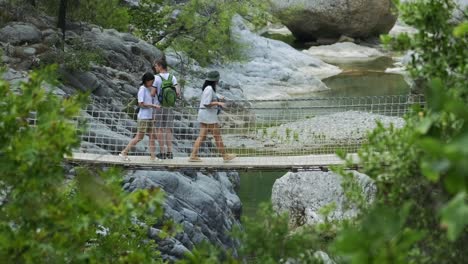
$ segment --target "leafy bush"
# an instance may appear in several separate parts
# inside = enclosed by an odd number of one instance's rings
[[[422,108],[417,108],[407,118],[406,126],[400,129],[390,128],[385,130],[381,125],[369,135],[369,141],[359,152],[360,161],[364,172],[375,180],[378,190],[375,205],[364,213],[354,227],[350,227],[340,234],[334,246],[336,254],[353,263],[462,263],[466,257],[466,245],[468,241],[468,208],[466,194],[468,190],[467,166],[468,154],[468,110],[466,106],[468,102],[468,71],[466,67],[468,55],[468,31],[465,26],[467,17],[461,22],[452,20],[453,2],[445,0],[420,0],[397,5],[405,22],[419,30],[414,36],[403,35],[396,38],[382,37],[386,44],[395,49],[412,51],[412,60],[408,68],[420,90],[425,93],[427,102]]]
[[[243,218],[243,227],[235,230],[232,235],[238,242],[239,247],[236,252],[227,251],[206,243],[198,246],[183,260],[178,263],[260,263],[290,263],[296,261],[299,263],[322,263],[321,259],[316,252],[326,249],[329,242],[333,240],[339,227],[336,222],[326,222],[313,227],[309,226],[305,227],[295,228],[291,226],[289,218],[287,214],[278,214],[274,212],[270,204],[261,204],[256,218]],[[325,220],[330,212],[328,208],[324,208],[323,212]]]
[[[64,48],[64,50],[57,48],[52,49],[50,52],[46,53],[40,57],[40,66],[44,66],[52,64],[58,64],[66,69],[70,71],[88,71],[92,64],[104,64],[105,60],[102,51],[78,39],[72,39]]]
[[[98,25],[104,28],[113,28],[122,31],[127,31],[130,18],[127,7],[120,0],[102,0],[98,1],[88,0],[67,0],[67,7],[66,12],[68,21],[86,22]],[[60,4],[65,0],[6,0],[6,7],[11,10],[9,11],[18,10],[14,12],[23,11],[32,12],[31,8],[37,12],[37,10],[44,12],[49,15],[56,17],[59,13]],[[0,19],[2,14],[3,9],[0,13]]]
[[[67,13],[68,18],[72,21],[92,23],[106,28],[113,28],[122,31],[127,31],[130,17],[128,13],[128,9],[118,0],[102,0],[98,1],[88,0],[68,0]],[[60,1],[54,0],[43,0],[41,1],[37,1],[37,7],[50,15],[55,16],[59,13],[59,9]]]
[[[190,0],[175,6],[172,1],[156,0],[142,0],[137,8],[131,9],[131,23],[136,27],[138,35],[164,51],[168,46],[177,51],[183,52],[189,57],[194,59],[199,63],[203,65],[218,61],[227,61],[242,58],[242,46],[231,35],[232,19],[237,13],[247,18],[255,25],[260,25],[268,20],[269,16],[266,12],[268,1],[234,1]]]
[[[64,157],[72,154],[72,150],[80,144],[75,119],[85,101],[84,95],[61,99],[46,91],[42,86],[44,81],[53,81],[55,68],[51,67],[41,71],[32,73],[28,81],[20,84],[19,94],[14,94],[11,90],[9,84],[0,80],[0,259],[6,263],[114,263],[149,263],[158,262],[159,254],[153,241],[147,239],[148,226],[156,223],[162,212],[161,206],[162,194],[159,189],[124,193],[121,188],[121,174],[113,169],[105,171],[91,171],[83,168],[77,170],[76,176],[67,180],[63,167]]]

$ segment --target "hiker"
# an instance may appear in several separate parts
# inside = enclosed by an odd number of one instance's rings
[[[155,110],[155,131],[157,140],[158,140],[160,152],[156,156],[160,159],[173,159],[172,144],[174,121],[174,113],[172,108],[175,106],[176,99],[180,96],[180,88],[178,85],[176,77],[167,72],[167,63],[165,59],[160,59],[155,61],[153,68],[156,73],[153,85],[152,95],[155,99],[154,102],[162,107]]]
[[[137,95],[139,110],[137,118],[137,133],[134,138],[130,141],[124,150],[118,155],[124,159],[124,160],[129,161],[128,154],[129,150],[144,138],[146,133],[149,137],[149,145],[151,160],[156,160],[155,153],[155,146],[153,128],[154,128],[153,113],[153,108],[160,109],[160,105],[153,104],[153,98],[151,95],[151,91],[153,83],[155,78],[152,73],[146,72],[142,77],[142,82]]]
[[[216,86],[219,81],[220,75],[218,71],[210,71],[208,74],[202,88],[202,92],[198,115],[198,120],[200,123],[200,134],[195,142],[189,161],[192,162],[199,162],[203,161],[198,156],[198,151],[202,142],[204,141],[208,133],[212,134],[215,140],[216,145],[219,152],[222,156],[224,161],[229,161],[237,157],[235,154],[226,154],[220,131],[220,128],[218,118],[219,108],[225,107],[225,103],[219,101],[219,99],[224,99],[220,96],[218,97],[216,93]]]

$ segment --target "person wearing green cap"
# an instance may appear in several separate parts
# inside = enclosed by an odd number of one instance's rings
[[[219,152],[222,156],[224,161],[229,161],[237,157],[235,154],[226,154],[220,131],[218,116],[218,107],[222,108],[226,106],[223,102],[219,102],[219,99],[224,99],[216,94],[216,86],[220,79],[220,75],[218,71],[210,71],[207,76],[204,84],[202,88],[202,93],[197,120],[200,122],[200,133],[194,145],[189,161],[192,162],[199,162],[203,161],[198,156],[198,152],[201,144],[205,139],[208,133],[212,134],[215,140],[216,145]]]

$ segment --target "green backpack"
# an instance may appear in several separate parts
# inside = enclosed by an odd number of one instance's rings
[[[173,82],[173,77],[170,73],[166,81],[160,74],[158,76],[160,77],[162,81],[161,86],[161,94],[158,95],[158,99],[162,106],[165,107],[171,107],[175,106],[177,95],[176,90],[172,82]]]

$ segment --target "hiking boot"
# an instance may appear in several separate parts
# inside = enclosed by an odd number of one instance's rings
[[[157,158],[163,160],[161,159],[166,159],[166,154],[162,153],[160,153],[156,154],[156,156]]]
[[[237,157],[235,154],[224,154],[223,157],[223,159],[225,162],[230,161]]]
[[[173,159],[173,153],[171,152],[167,152],[165,155],[167,159]]]
[[[198,157],[197,156],[193,157],[192,156],[189,158],[189,162],[202,162],[202,160]]]

